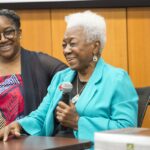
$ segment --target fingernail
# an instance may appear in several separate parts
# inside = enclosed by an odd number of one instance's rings
[[[20,136],[20,133],[19,132],[15,132],[15,135]]]
[[[7,138],[5,138],[4,137],[3,142],[6,142]]]

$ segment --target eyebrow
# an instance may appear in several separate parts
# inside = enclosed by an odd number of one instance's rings
[[[67,38],[69,37],[65,37],[64,36],[63,41],[68,40],[70,41],[74,39],[78,39],[75,37],[71,37]]]
[[[15,30],[15,29],[11,27],[6,27],[8,28],[4,28],[4,30],[10,30],[8,29],[12,30],[11,29]]]

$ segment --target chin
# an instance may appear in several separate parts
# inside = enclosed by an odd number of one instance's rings
[[[81,65],[77,62],[73,61],[69,61],[71,62],[68,62],[69,66],[72,70],[79,70],[79,69]]]
[[[79,70],[80,67],[79,66],[71,65],[70,64],[70,68],[73,70],[77,70],[75,71]]]
[[[3,59],[8,59],[8,60],[12,58],[13,57],[14,57],[13,53],[11,52],[7,52],[0,55]]]

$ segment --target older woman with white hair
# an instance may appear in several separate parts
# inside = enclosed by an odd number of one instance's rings
[[[94,132],[115,129],[119,128],[134,127],[137,125],[137,115],[138,97],[136,92],[127,73],[123,70],[112,66],[106,63],[101,56],[106,40],[106,27],[104,18],[90,11],[86,11],[81,13],[75,13],[66,17],[67,26],[62,43],[64,55],[70,67],[63,71],[58,72],[53,79],[48,89],[48,92],[38,109],[33,112],[28,116],[22,119],[12,123],[3,130],[0,131],[0,136],[5,141],[7,140],[9,135],[12,134],[16,136],[20,136],[20,132],[25,132],[31,135],[56,136],[71,136],[80,139],[87,139],[93,141],[94,136]],[[72,82],[73,88],[70,94],[70,103],[66,104],[63,100],[62,91],[60,91],[60,85],[64,82]]]

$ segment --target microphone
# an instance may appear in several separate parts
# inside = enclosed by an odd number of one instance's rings
[[[69,82],[63,82],[59,87],[60,91],[62,91],[63,92],[61,100],[62,101],[67,104],[69,104],[70,96],[70,92],[72,91],[73,87],[73,85]]]
[[[62,97],[60,101],[62,101],[68,105],[69,105],[70,95],[71,90],[72,92],[73,86],[70,82],[63,82],[59,87],[60,91],[64,92],[62,93]],[[64,127],[63,125],[56,123],[57,124],[58,124],[56,128],[55,127],[54,135],[56,136],[60,136],[58,137],[63,136],[64,136],[65,131],[66,133],[67,127]],[[57,119],[56,122],[58,122]]]

